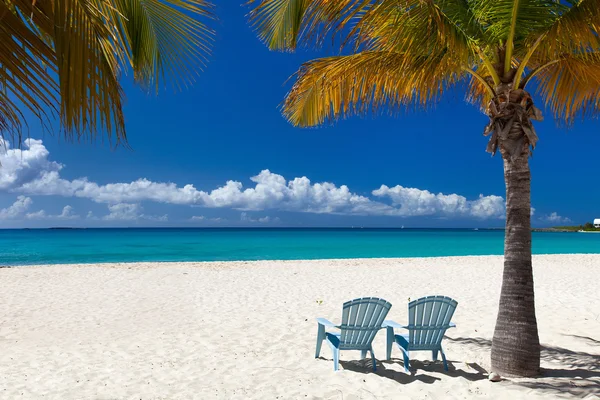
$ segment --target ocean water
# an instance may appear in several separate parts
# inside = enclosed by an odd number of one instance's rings
[[[437,229],[194,229],[161,228],[140,229],[59,229],[37,230],[0,230],[0,265],[14,265],[148,261],[183,261],[309,259],[391,257],[419,257],[475,255],[501,255],[503,251],[504,232],[499,230]],[[533,254],[590,253],[600,253],[600,234],[533,232]]]

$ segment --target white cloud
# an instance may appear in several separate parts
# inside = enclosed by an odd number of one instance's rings
[[[43,210],[40,210],[35,212],[29,213],[28,213],[24,216],[28,219],[32,219],[37,220],[46,219],[49,217],[45,214],[47,213]]]
[[[214,222],[218,223],[226,220],[222,218],[208,218],[204,216],[192,216],[193,217],[189,218],[189,221],[194,222]]]
[[[240,215],[240,220],[244,222],[248,222],[255,221],[249,217],[246,212],[242,212]]]
[[[121,203],[117,204],[108,206],[109,214],[103,217],[104,220],[123,220],[127,221],[136,220],[140,219],[140,214],[141,206],[138,204],[132,204]]]
[[[25,149],[11,149],[9,142],[0,138],[0,159],[1,163],[0,172],[0,190],[8,190],[18,188],[24,184],[38,179],[42,173],[59,172],[63,167],[61,164],[49,161],[48,158],[49,153],[43,144],[41,140],[27,139],[23,142]]]
[[[77,215],[73,214],[73,207],[69,206],[71,205],[66,205],[63,209],[61,214],[57,217],[60,219],[75,219],[79,218],[79,215]]]
[[[85,177],[69,180],[61,176],[64,165],[49,160],[49,152],[40,140],[27,139],[24,149],[10,149],[7,142],[2,142],[7,150],[0,155],[0,191],[30,195],[52,195],[85,198],[109,206],[109,214],[103,220],[128,220],[143,219],[166,220],[166,216],[159,217],[143,215],[140,203],[146,201],[209,208],[227,208],[248,211],[277,210],[299,212],[351,215],[412,217],[413,216],[434,216],[448,218],[503,218],[505,214],[503,197],[493,195],[487,196],[482,195],[472,200],[458,194],[435,194],[427,190],[399,186],[389,187],[384,185],[372,192],[370,197],[351,192],[346,185],[339,186],[329,182],[312,182],[306,177],[299,177],[289,180],[266,169],[250,179],[252,186],[245,188],[241,182],[231,180],[211,191],[198,190],[191,184],[180,186],[171,182],[156,182],[143,178],[127,183],[98,184]],[[269,222],[268,217],[263,217],[263,222]]]
[[[530,216],[533,216],[535,214],[535,210],[537,210],[533,207],[531,207],[530,210]]]
[[[247,212],[242,212],[240,216],[240,220],[243,222],[256,223],[265,223],[274,222],[278,222],[281,220],[277,217],[275,218],[271,218],[270,216],[261,217],[257,219],[253,218],[246,213]]]
[[[572,222],[570,218],[560,216],[557,212],[553,212],[549,215],[547,215],[540,218],[541,220],[553,223],[567,223]]]
[[[61,214],[55,215],[50,215],[46,214],[45,210],[41,210],[34,212],[25,214],[25,218],[33,220],[72,220],[80,218],[80,216],[73,213],[73,209],[70,205],[66,205],[62,210]]]
[[[78,215],[73,214],[73,208],[68,205],[63,208],[61,214],[55,215],[49,215],[43,210],[27,213],[30,207],[33,203],[32,199],[21,194],[12,205],[4,209],[0,209],[0,220],[11,219],[15,219],[23,217],[32,220],[67,220],[79,218]]]
[[[270,216],[266,216],[261,218],[260,219],[259,217],[258,222],[263,223],[276,222],[280,222],[280,218],[279,217],[271,218]]]
[[[378,197],[386,197],[392,200],[393,209],[385,212],[387,215],[410,216],[440,215],[445,216],[468,216],[480,218],[502,218],[505,213],[505,207],[503,198],[495,195],[487,196],[480,195],[478,199],[474,200],[468,200],[463,196],[452,194],[447,195],[442,193],[434,194],[428,191],[414,188],[406,188],[400,185],[390,188],[383,184],[379,189],[373,191],[372,194]]]
[[[119,204],[108,205],[109,214],[105,215],[102,219],[109,221],[135,221],[140,220],[163,221],[168,221],[168,215],[159,216],[147,215],[142,213],[143,209],[141,205],[139,204],[117,203]]]
[[[17,200],[10,206],[6,208],[0,210],[0,220],[9,219],[14,219],[22,216],[29,208],[33,202],[31,198],[27,197],[21,195],[17,197]]]

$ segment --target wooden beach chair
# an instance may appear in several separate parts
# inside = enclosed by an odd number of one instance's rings
[[[361,358],[365,359],[368,351],[370,351],[373,365],[373,370],[376,371],[376,361],[372,346],[372,341],[379,330],[382,329],[382,323],[387,315],[392,305],[384,299],[369,297],[365,297],[349,301],[343,304],[342,321],[340,325],[336,325],[323,318],[317,318],[318,324],[318,330],[315,359],[319,357],[322,343],[325,339],[333,351],[334,370],[338,371],[339,355],[340,350],[361,350]],[[325,327],[335,328],[340,330],[340,332],[327,332]]]
[[[446,357],[441,345],[441,342],[447,329],[455,327],[454,323],[450,322],[458,303],[454,300],[448,297],[442,296],[427,296],[414,301],[410,302],[408,306],[409,312],[409,320],[408,325],[401,325],[393,321],[388,320],[384,321],[383,325],[387,330],[387,361],[391,358],[392,347],[395,342],[403,353],[405,371],[409,373],[409,351],[432,351],[432,357],[434,361],[437,360],[438,352],[441,352],[444,368],[448,372],[448,367]],[[402,328],[408,330],[408,334],[395,334],[394,329]]]

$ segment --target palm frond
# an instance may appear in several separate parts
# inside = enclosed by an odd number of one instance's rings
[[[194,82],[196,73],[205,66],[210,50],[214,33],[204,23],[193,16],[212,18],[212,5],[204,0],[112,0],[117,29],[114,36],[118,38],[118,48],[123,49],[126,57],[134,71],[136,81],[144,87],[159,89],[159,83],[168,76],[172,78],[177,87],[186,86]],[[110,12],[109,6],[105,6],[105,11]]]
[[[513,56],[527,48],[527,41],[533,34],[544,30],[569,7],[559,1],[537,0],[472,0],[471,5],[475,16],[481,25],[485,26],[489,46],[495,46],[500,44],[499,53],[502,59],[500,60],[505,78],[511,78],[508,73],[515,64]]]
[[[300,34],[305,25],[305,14],[312,0],[262,0],[250,14],[250,18],[253,24],[253,28],[257,31],[260,39],[272,50],[294,50],[297,46]]]
[[[566,55],[541,70],[536,76],[538,82],[537,91],[545,100],[546,105],[551,111],[556,119],[570,125],[579,116],[597,115],[600,110],[600,51],[583,55],[574,54]]]
[[[17,143],[21,143],[23,126],[27,125],[20,107],[26,107],[46,125],[57,110],[58,87],[53,79],[55,59],[55,55],[52,49],[30,29],[16,8],[10,8],[4,3],[0,1],[0,135],[8,134]]]
[[[433,102],[442,95],[446,88],[465,75],[450,53],[446,52],[421,56],[391,52],[366,51],[357,54],[319,59],[304,64],[299,71],[296,81],[284,102],[283,110],[284,116],[295,126],[313,126],[354,114],[364,114],[384,108],[392,110],[407,106],[425,106]]]
[[[46,113],[56,109],[60,119],[60,125],[67,138],[95,138],[98,133],[105,132],[118,143],[126,141],[120,73],[132,67],[136,82],[147,88],[158,89],[160,83],[170,77],[177,87],[189,85],[205,63],[212,40],[212,31],[197,17],[212,18],[211,5],[204,0],[51,0],[6,0],[0,3],[0,51],[0,89],[4,90],[0,98],[0,131],[15,133],[20,144],[23,121],[20,107],[25,106],[40,118],[48,120]]]
[[[266,44],[270,50],[281,51],[294,51],[300,43],[305,43],[314,39],[316,43],[320,44],[323,38],[329,33],[343,30],[349,22],[356,21],[354,17],[370,7],[374,0],[250,0],[247,4],[254,7],[249,14],[251,25],[258,35],[260,40]]]
[[[470,81],[467,90],[466,100],[470,103],[479,108],[483,112],[485,111],[489,103],[493,96],[490,92],[487,86],[480,80],[473,77]]]
[[[483,39],[485,33],[474,18],[466,2],[462,0],[408,0],[400,8],[397,1],[389,0],[383,0],[372,7],[364,11],[354,29],[357,33],[356,41],[359,43],[376,41],[380,50],[405,51],[407,46],[441,45],[450,49],[462,49],[471,47]]]
[[[116,53],[112,45],[113,39],[105,23],[110,16],[103,13],[94,0],[55,0],[52,14],[54,28],[51,34],[54,43],[58,69],[58,79],[60,87],[61,117],[61,124],[68,138],[80,138],[88,133],[93,139],[98,132],[106,131],[110,138],[114,132],[117,143],[126,138],[122,105],[122,94],[118,79],[119,68]]]
[[[556,16],[546,28],[540,31],[535,31],[530,39],[528,45],[534,41],[536,37],[543,36],[541,41],[532,59],[532,66],[540,65],[549,61],[558,59],[566,54],[578,53],[581,58],[588,52],[594,52],[600,50],[600,1],[596,0],[581,0],[562,12],[560,15]]]

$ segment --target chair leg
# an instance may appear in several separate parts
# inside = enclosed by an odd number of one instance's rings
[[[409,353],[407,350],[401,347],[400,347],[403,352],[403,356],[404,362],[405,372],[409,373],[410,372]]]
[[[448,366],[445,354],[442,348],[440,348],[441,356],[442,358],[445,371],[448,371]]]
[[[376,359],[372,348],[372,346],[370,350],[372,361],[373,367],[373,371],[376,371]]]
[[[334,370],[334,371],[338,371],[339,367],[339,349],[332,347],[333,354]]]
[[[433,350],[432,353],[432,357],[433,361],[437,361],[438,355],[438,350]]]
[[[319,358],[322,345],[323,341],[325,338],[325,326],[320,324],[318,324],[318,333],[317,338],[316,349],[315,358]]]
[[[390,360],[391,358],[392,348],[395,341],[394,330],[391,326],[386,328],[387,334],[386,339],[387,337],[386,354],[386,360]]]
[[[365,359],[367,355],[367,350],[361,350],[361,359]]]

